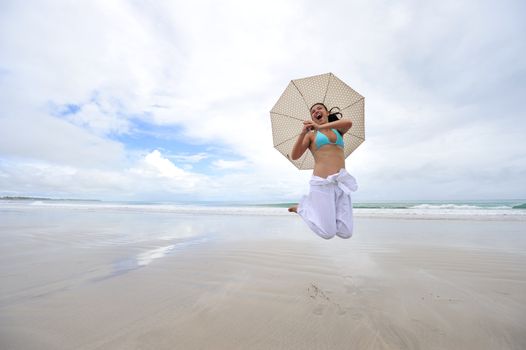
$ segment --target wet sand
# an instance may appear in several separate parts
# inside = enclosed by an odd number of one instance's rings
[[[65,220],[59,215],[48,213],[28,223],[26,214],[11,213],[1,224],[0,348],[7,349],[526,349],[526,251],[524,223],[467,221],[376,219],[356,219],[356,236],[349,240],[324,240],[313,236],[296,217],[257,217],[215,216],[199,217],[174,215],[148,218],[115,213],[109,219],[98,213],[75,213]],[[137,221],[155,223],[139,225],[142,239],[124,240],[126,229],[137,237]],[[163,235],[147,235],[149,226]],[[169,235],[169,227],[180,230]],[[184,228],[186,235],[176,236]]]

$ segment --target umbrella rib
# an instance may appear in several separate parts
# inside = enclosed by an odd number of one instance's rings
[[[308,106],[304,96],[303,95],[299,89],[296,85],[294,81],[293,80],[291,81],[294,86],[297,90],[301,96],[305,104],[307,109],[309,109],[309,106]]]
[[[270,113],[278,115],[285,117],[286,117],[300,121],[304,121],[305,120],[301,119],[287,115],[279,113],[273,112],[271,111]]]
[[[343,135],[341,136],[345,136],[348,135],[356,137],[362,138],[364,137],[359,136],[355,134],[354,135],[354,131],[352,131],[352,126],[351,129]]]
[[[341,109],[341,111],[342,111],[348,108],[361,101],[364,100],[364,97],[361,97],[360,99],[347,106],[346,107]]]
[[[279,146],[288,141],[298,136],[299,135],[301,134],[297,134],[283,141],[278,144],[274,145],[274,147],[275,147]]]
[[[354,134],[349,132],[345,134],[344,137],[348,134],[350,139],[355,138],[357,138],[363,141],[365,141],[365,138]]]
[[[365,141],[365,138],[364,138],[360,136],[359,136],[349,133],[349,135],[354,136],[352,137],[358,138],[364,141]]]
[[[330,81],[333,75],[332,73],[328,73],[330,74],[329,77],[327,84],[327,85],[324,97],[322,102],[325,104],[326,97],[328,92],[328,88],[330,83]]]

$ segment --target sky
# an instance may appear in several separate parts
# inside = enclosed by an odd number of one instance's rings
[[[365,97],[366,140],[346,161],[346,168],[357,180],[359,189],[355,196],[358,201],[403,200],[526,199],[526,119],[524,101],[526,94],[526,4],[521,1],[388,1],[378,0],[302,1],[298,0],[232,1],[131,1],[115,0],[73,1],[26,1],[0,0],[0,196],[35,196],[133,201],[224,201],[293,202],[308,191],[309,171],[299,171],[273,147],[269,112],[291,79],[332,72]]]

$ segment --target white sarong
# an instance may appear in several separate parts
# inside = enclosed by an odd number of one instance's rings
[[[299,202],[297,212],[314,232],[321,237],[327,239],[333,238],[336,235],[342,238],[351,238],[353,231],[353,221],[351,192],[358,190],[355,178],[348,173],[345,169],[341,169],[339,173],[331,175],[326,178],[319,177],[313,175],[310,181],[310,190],[309,195],[303,197]]]

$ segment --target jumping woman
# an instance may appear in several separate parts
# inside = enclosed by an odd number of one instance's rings
[[[356,180],[345,169],[345,164],[343,135],[353,126],[351,120],[344,118],[338,118],[339,112],[331,113],[336,107],[329,111],[323,103],[316,103],[310,109],[311,121],[304,121],[302,131],[295,143],[291,155],[292,160],[298,160],[308,149],[313,155],[315,162],[313,173],[310,182],[310,191],[308,195],[303,197],[297,205],[289,208],[289,212],[294,212],[300,215],[314,233],[327,240],[336,236],[343,238],[351,238],[353,230],[353,219],[351,193],[357,189]]]

